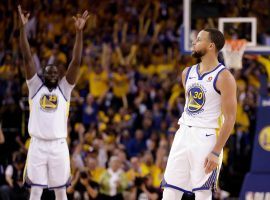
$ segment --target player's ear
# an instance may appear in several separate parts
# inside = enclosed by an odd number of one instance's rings
[[[212,41],[209,45],[210,50],[211,49],[215,49],[215,45]]]

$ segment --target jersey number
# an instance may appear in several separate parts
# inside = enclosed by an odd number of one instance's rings
[[[196,99],[202,99],[203,94],[201,93],[203,92],[194,92],[194,94],[193,98]]]

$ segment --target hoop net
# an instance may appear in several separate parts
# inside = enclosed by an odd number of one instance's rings
[[[222,51],[225,63],[226,66],[230,68],[241,69],[242,69],[242,60],[244,52],[245,48],[246,50],[247,41],[244,39],[239,39],[237,40],[226,40],[225,45]]]

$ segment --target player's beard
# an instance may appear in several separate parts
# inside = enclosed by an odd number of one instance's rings
[[[201,57],[203,57],[206,53],[206,51],[205,50],[195,51],[195,49],[192,53],[192,57],[199,59],[201,59]]]
[[[50,89],[55,89],[57,86],[58,82],[53,82],[45,78],[44,83],[45,86]]]

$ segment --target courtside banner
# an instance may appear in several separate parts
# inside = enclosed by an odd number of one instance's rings
[[[240,197],[241,200],[270,200],[270,97],[265,97],[260,99],[258,110],[257,109],[256,134],[254,140],[253,153],[252,158],[251,169],[250,173],[247,174],[243,183],[242,189]]]
[[[261,98],[257,113],[256,130],[255,140],[254,143],[252,159],[251,170],[252,173],[269,173],[270,175],[270,97],[266,98]],[[269,189],[270,187],[270,179],[269,181]]]

